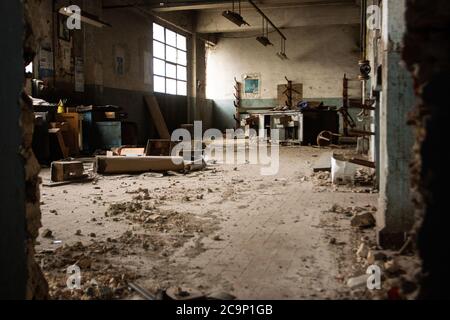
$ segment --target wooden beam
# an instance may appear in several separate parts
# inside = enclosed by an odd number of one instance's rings
[[[170,139],[171,137],[165,121],[160,109],[160,108],[155,96],[151,95],[153,96],[145,96],[144,98],[147,105],[147,107],[155,125],[159,135],[161,139]]]
[[[153,156],[137,157],[107,156],[96,156],[95,168],[96,172],[102,174],[127,174],[149,172],[155,172],[178,171],[184,170],[184,163],[182,157]]]

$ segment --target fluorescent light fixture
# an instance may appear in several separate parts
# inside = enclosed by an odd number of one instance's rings
[[[249,25],[243,18],[239,13],[233,11],[227,10],[222,13],[223,16],[232,22],[240,27],[243,25]]]
[[[287,60],[289,59],[285,53],[283,52],[278,52],[277,55],[281,60]]]
[[[111,25],[105,22],[101,21],[98,17],[93,15],[86,12],[82,12],[80,15],[80,20],[83,22],[93,26],[101,28],[107,26],[111,27]],[[59,11],[60,14],[70,17],[74,14],[68,7],[62,7]]]
[[[288,58],[285,52],[286,52],[286,43],[285,39],[281,38],[281,51],[277,53],[277,56],[282,60],[288,60]]]
[[[264,36],[260,36],[256,38],[263,46],[273,45],[270,41],[268,37]]]

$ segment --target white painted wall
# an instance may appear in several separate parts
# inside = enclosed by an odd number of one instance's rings
[[[356,77],[358,73],[359,50],[358,45],[359,25],[347,25],[345,26],[314,26],[283,30],[287,38],[287,54],[290,60],[284,61],[280,60],[275,54],[280,48],[280,37],[275,33],[269,34],[274,47],[263,47],[254,37],[246,38],[227,38],[249,36],[245,33],[225,34],[216,46],[208,51],[207,58],[207,78],[206,93],[208,99],[233,99],[233,85],[234,77],[241,80],[244,73],[261,73],[261,99],[277,99],[277,85],[286,83],[285,76],[297,83],[304,83],[304,98],[334,98],[342,96],[342,79],[345,72],[348,77]]]

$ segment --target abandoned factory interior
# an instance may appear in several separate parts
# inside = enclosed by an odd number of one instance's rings
[[[450,1],[397,0],[0,0],[0,29],[2,33],[0,91],[0,157],[0,300],[170,300],[174,301],[307,300],[438,300],[450,298],[450,268],[448,192],[449,139]]]

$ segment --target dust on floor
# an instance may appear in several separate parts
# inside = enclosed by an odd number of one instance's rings
[[[235,165],[217,164],[208,166],[207,170],[188,174],[172,174],[168,176],[150,173],[139,175],[101,176],[93,183],[41,188],[43,235],[38,238],[37,256],[49,281],[51,293],[54,298],[96,299],[131,298],[126,282],[132,280],[153,292],[173,286],[184,286],[204,292],[225,291],[241,299],[332,299],[357,297],[346,285],[347,277],[361,272],[361,266],[355,265],[357,243],[363,238],[374,239],[374,230],[356,230],[350,226],[351,216],[332,212],[333,206],[373,209],[379,196],[366,188],[333,187],[322,174],[313,174],[312,166],[324,150],[308,147],[281,147],[280,152],[280,170],[276,176],[260,176],[260,166],[251,164]],[[82,290],[67,290],[67,267],[75,263],[80,266]],[[43,169],[41,175],[45,182],[50,178],[49,169]]]

